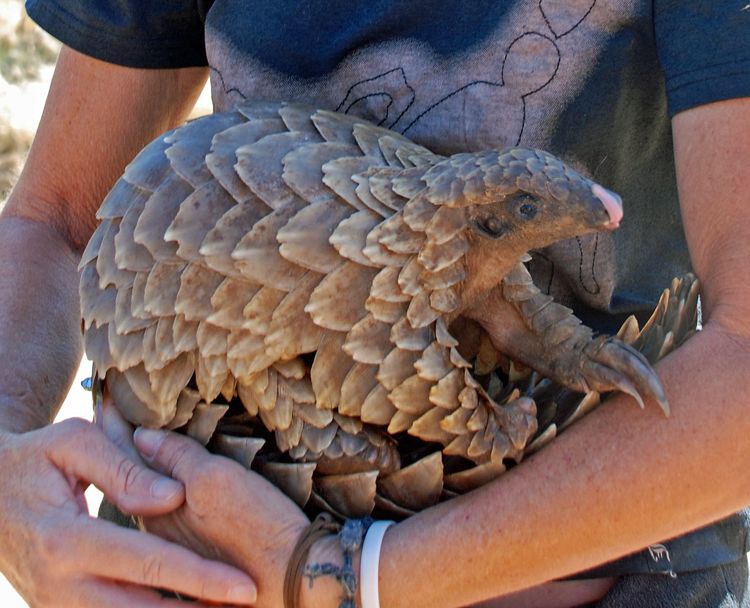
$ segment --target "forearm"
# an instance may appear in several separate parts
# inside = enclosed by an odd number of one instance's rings
[[[1,217],[0,222],[0,351],[4,354],[0,369],[0,429],[21,432],[42,426],[51,421],[65,396],[82,356],[78,291],[77,256],[58,233],[47,224],[15,217]]]
[[[63,47],[57,66],[44,113],[25,167],[0,220],[0,350],[3,354],[3,365],[0,369],[0,427],[23,430],[40,426],[50,421],[63,399],[82,355],[78,293],[77,260],[96,224],[95,210],[129,161],[151,138],[183,121],[205,82],[206,70],[198,67],[175,70],[140,70],[108,64]]]
[[[473,494],[425,511],[393,528],[386,537],[382,551],[380,577],[381,603],[385,606],[455,606],[506,593],[577,572],[722,517],[750,502],[750,476],[745,465],[750,454],[746,439],[750,424],[741,397],[749,391],[750,348],[745,342],[728,336],[711,325],[658,366],[674,411],[667,420],[652,403],[642,412],[629,399],[617,396],[521,466]]]

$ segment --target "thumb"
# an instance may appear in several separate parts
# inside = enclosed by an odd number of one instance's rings
[[[54,433],[52,440],[47,443],[46,452],[51,462],[69,477],[91,483],[100,489],[108,499],[124,512],[135,515],[148,516],[169,513],[184,503],[184,487],[178,482],[153,471],[134,461],[108,439],[101,430],[91,423],[81,420],[69,420],[52,426]]]

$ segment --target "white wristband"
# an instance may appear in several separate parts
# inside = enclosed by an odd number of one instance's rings
[[[369,528],[363,541],[360,568],[360,579],[361,601],[362,608],[380,608],[378,580],[379,574],[379,562],[382,542],[387,529],[396,522],[388,520],[380,520],[374,522]]]

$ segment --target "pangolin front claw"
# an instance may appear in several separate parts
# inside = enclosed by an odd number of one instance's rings
[[[667,416],[670,412],[668,401],[660,380],[652,367],[643,355],[617,338],[606,336],[601,336],[588,343],[582,350],[583,361],[581,371],[585,382],[588,388],[602,392],[614,390],[618,390],[630,395],[636,400],[640,407],[644,408],[644,397],[654,399]]]

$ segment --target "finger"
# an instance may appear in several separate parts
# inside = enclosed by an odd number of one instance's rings
[[[131,608],[136,606],[140,608],[185,608],[185,602],[175,599],[164,598],[159,592],[131,585],[124,585],[114,582],[103,580],[93,580],[77,583],[76,606],[83,608]],[[201,607],[207,604],[198,603],[190,605]]]
[[[76,481],[73,492],[76,502],[79,508],[82,513],[88,513],[89,509],[85,494],[88,484]]]
[[[256,600],[257,592],[254,582],[248,575],[229,565],[204,559],[187,549],[152,535],[120,527],[105,521],[90,519],[82,519],[83,529],[77,549],[79,564],[85,572],[141,586],[167,589],[205,601],[250,605]]]
[[[206,460],[207,453],[204,447],[192,438],[167,431],[148,429],[140,427],[136,430],[134,437],[135,444],[141,454],[151,467],[177,480],[187,481],[191,473],[198,469],[199,465]]]
[[[134,427],[124,419],[115,406],[109,394],[105,392],[101,405],[100,416],[99,418],[101,427],[106,436],[135,462],[140,464],[144,464],[138,451],[133,442],[133,437]]]
[[[179,507],[184,501],[184,487],[179,482],[163,476],[133,461],[104,435],[102,431],[90,423],[80,420],[69,420],[56,425],[54,439],[45,446],[47,454],[52,463],[68,475],[94,484],[121,510],[127,513],[146,516],[167,513]]]

